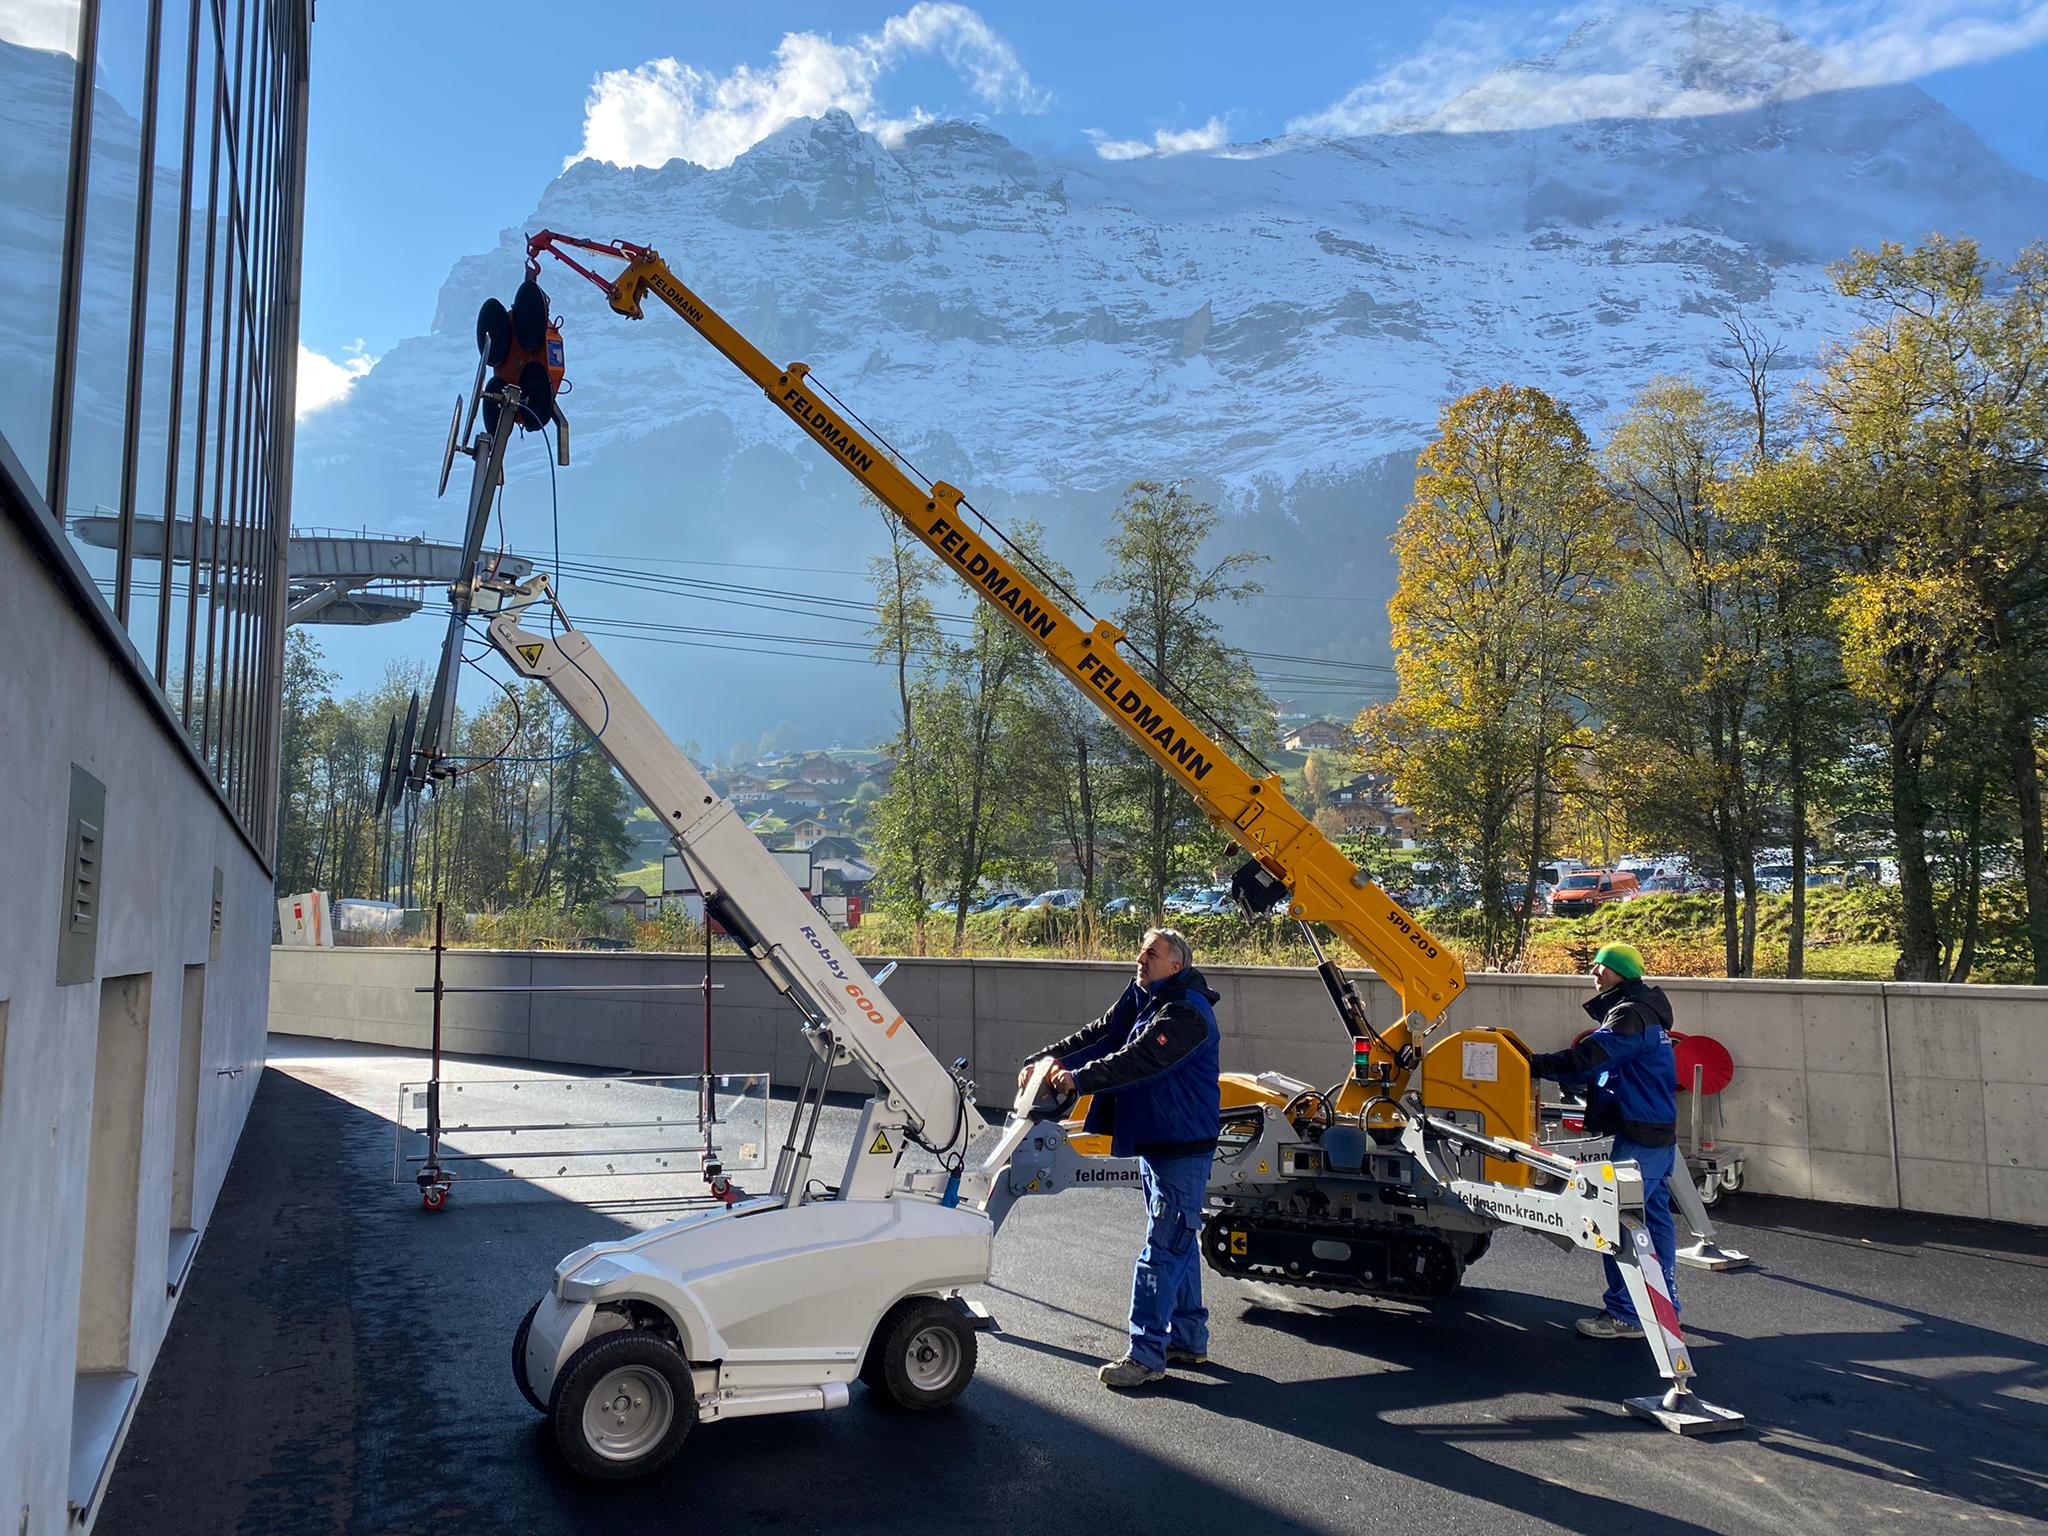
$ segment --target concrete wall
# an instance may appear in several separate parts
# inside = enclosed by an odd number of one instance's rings
[[[1748,1148],[1748,1187],[1766,1193],[2048,1225],[2048,989],[1805,982],[1667,980],[1679,1030],[1716,1036],[1738,1063],[1723,1105],[1723,1138]],[[1007,1100],[1012,1069],[1028,1052],[1102,1011],[1128,975],[1128,965],[1020,960],[904,960],[888,985],[889,996],[944,1061],[967,1055],[987,1103]],[[539,994],[448,998],[445,1049],[661,1072],[694,1072],[701,1059],[701,1001],[689,995],[657,1002]],[[278,950],[271,975],[272,1030],[422,1049],[429,1043],[430,1000],[411,991],[431,981],[431,955],[423,950]],[[1218,968],[1206,972],[1220,993],[1226,1069],[1279,1070],[1318,1083],[1335,1077],[1347,1059],[1321,983],[1310,970]],[[715,1061],[721,1070],[767,1070],[784,1086],[800,1080],[808,1058],[785,1007],[747,961],[719,956]],[[448,984],[577,984],[696,980],[702,961],[682,956],[461,951],[446,956]],[[1456,1027],[1511,1027],[1539,1051],[1561,1047],[1588,1022],[1580,1007],[1590,988],[1582,978],[1478,975],[1451,1015]],[[1390,993],[1370,978],[1363,989],[1373,1018],[1396,1017]]]
[[[0,768],[0,1017],[0,1316],[8,1320],[0,1355],[0,1529],[52,1536],[68,1528],[67,1496],[88,1220],[133,1206],[134,1229],[94,1244],[133,1268],[104,1294],[126,1294],[125,1374],[146,1378],[169,1321],[185,967],[205,966],[204,1020],[190,1127],[190,1225],[204,1231],[261,1072],[272,903],[269,876],[218,804],[6,517],[0,524]],[[111,1206],[89,1200],[91,1146],[104,983],[149,977],[133,1193]],[[55,981],[72,763],[106,784],[103,902],[94,973],[90,981],[61,986]],[[209,953],[214,868],[225,875],[220,956]],[[93,1329],[86,1358],[95,1359],[123,1332],[118,1323]],[[134,983],[106,994],[116,1006],[146,990]]]

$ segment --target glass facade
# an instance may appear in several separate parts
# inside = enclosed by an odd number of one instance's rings
[[[0,326],[15,354],[0,375],[0,489],[14,515],[41,521],[79,586],[92,592],[126,642],[113,648],[153,686],[254,843],[268,850],[273,837],[277,695],[283,604],[280,563],[287,535],[309,0],[0,0],[0,270]]]

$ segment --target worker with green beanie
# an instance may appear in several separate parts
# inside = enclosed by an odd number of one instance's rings
[[[1644,983],[1645,961],[1638,949],[1626,943],[1608,943],[1597,950],[1590,970],[1597,992],[1583,1006],[1597,1027],[1567,1049],[1534,1056],[1532,1074],[1586,1090],[1585,1128],[1589,1133],[1613,1135],[1612,1160],[1636,1162],[1643,1180],[1645,1220],[1675,1306],[1675,1234],[1667,1184],[1676,1159],[1676,1069],[1670,1034],[1673,1010],[1662,989]],[[1602,1313],[1578,1321],[1577,1332],[1591,1338],[1639,1338],[1644,1333],[1616,1261],[1603,1258],[1608,1282]]]

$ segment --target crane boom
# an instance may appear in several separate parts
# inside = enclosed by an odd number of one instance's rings
[[[1424,1028],[1440,1017],[1466,986],[1462,963],[1362,872],[1287,797],[1277,774],[1256,777],[1224,752],[1119,647],[1123,632],[1103,620],[1084,627],[1066,613],[1006,554],[970,524],[978,519],[957,488],[939,481],[923,489],[812,386],[805,363],[775,364],[678,278],[656,250],[623,242],[595,242],[544,230],[528,239],[528,272],[533,274],[544,251],[604,290],[611,308],[632,320],[643,318],[643,299],[651,292],[762,390],[768,398],[909,527],[919,539],[1040,648],[1046,658],[1191,795],[1210,823],[1231,837],[1292,894],[1292,916],[1336,931],[1390,985],[1401,1002],[1403,1020],[1377,1036],[1373,1050],[1392,1064],[1408,1044],[1411,1021]],[[573,249],[617,260],[624,268],[609,280],[570,254]]]

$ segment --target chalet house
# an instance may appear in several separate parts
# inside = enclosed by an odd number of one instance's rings
[[[1345,749],[1353,745],[1349,733],[1341,726],[1326,719],[1312,719],[1291,729],[1283,738],[1283,747],[1290,751]]]

